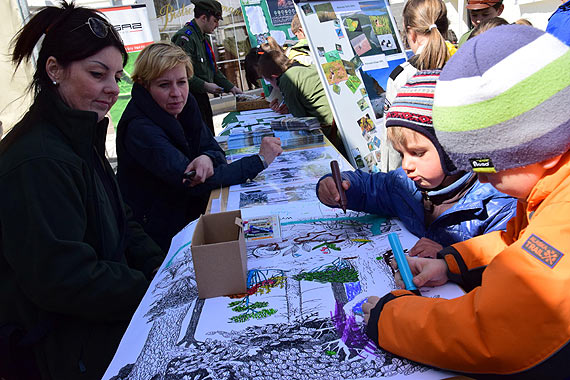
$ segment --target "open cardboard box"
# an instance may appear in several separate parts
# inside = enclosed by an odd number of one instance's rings
[[[194,232],[192,240],[191,247],[199,298],[209,298],[247,292],[247,255],[243,231],[241,224],[241,210],[204,215],[201,215]]]

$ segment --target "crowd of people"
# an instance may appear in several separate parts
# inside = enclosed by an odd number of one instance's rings
[[[570,301],[566,285],[570,285],[570,223],[565,213],[570,208],[570,57],[567,1],[553,15],[547,33],[518,20],[514,26],[499,17],[505,7],[500,0],[468,0],[467,5],[474,28],[460,39],[458,50],[446,40],[449,21],[442,0],[409,0],[403,11],[405,36],[414,56],[390,75],[385,105],[385,128],[395,159],[389,171],[371,174],[353,170],[341,173],[349,209],[396,217],[419,239],[407,258],[417,286],[436,286],[452,281],[461,285],[466,295],[451,300],[426,298],[404,289],[368,298],[363,306],[366,334],[385,350],[417,362],[479,378],[567,378],[570,355]],[[116,175],[105,157],[106,115],[117,99],[127,53],[119,34],[99,12],[69,3],[47,7],[35,14],[13,38],[11,58],[16,68],[38,53],[30,90],[34,98],[30,108],[0,142],[0,300],[3,306],[0,310],[0,378],[5,379],[99,379],[105,371],[132,316],[164,258],[174,234],[205,211],[210,190],[253,179],[282,152],[279,138],[264,137],[258,154],[229,163],[214,137],[208,93],[242,92],[219,72],[206,35],[214,30],[222,16],[221,4],[215,0],[194,0],[196,16],[169,41],[148,45],[134,62],[132,97],[117,126],[118,167]],[[291,25],[300,42],[285,50],[273,40],[251,50],[246,63],[248,81],[266,80],[276,93],[272,108],[298,116],[316,116],[330,139],[336,139],[335,123],[297,17]],[[338,187],[329,175],[317,182],[317,197],[327,206],[340,208]],[[396,264],[396,283],[405,287]]]

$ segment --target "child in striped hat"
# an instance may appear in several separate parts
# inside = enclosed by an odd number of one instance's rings
[[[433,130],[431,114],[434,90],[441,70],[425,70],[417,72],[400,90],[386,116],[389,140],[402,157],[402,167],[391,172],[370,174],[360,171],[344,172],[343,177],[349,209],[383,215],[398,217],[409,231],[421,238],[409,254],[433,258],[442,247],[492,231],[505,229],[507,221],[515,214],[515,200],[499,192],[489,185],[479,183],[474,174],[456,170],[439,143]],[[326,175],[318,182],[317,193],[321,202],[332,207],[338,207],[339,195],[333,179]]]
[[[519,199],[516,217],[509,222],[506,232],[495,232],[452,245],[439,253],[438,259],[408,258],[416,285],[438,285],[450,280],[461,284],[469,293],[451,300],[421,298],[406,290],[395,291],[380,299],[371,297],[363,307],[370,335],[385,349],[409,359],[440,368],[474,374],[509,375],[516,378],[561,379],[570,376],[570,223],[570,48],[553,36],[528,26],[508,25],[494,28],[467,42],[448,63],[443,70],[436,89],[433,111],[435,134],[457,169],[477,172],[481,182],[489,182],[496,188]]]

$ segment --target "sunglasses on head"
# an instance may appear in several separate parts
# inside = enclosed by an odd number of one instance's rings
[[[110,30],[116,39],[122,43],[122,40],[116,31],[113,26],[102,20],[98,18],[94,17],[90,17],[86,22],[71,30],[70,33],[86,25],[88,25],[91,31],[95,36],[99,38],[106,38]]]

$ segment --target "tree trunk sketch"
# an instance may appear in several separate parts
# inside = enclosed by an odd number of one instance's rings
[[[191,318],[187,329],[184,337],[180,344],[184,343],[187,348],[189,345],[197,342],[194,336],[196,331],[197,327],[201,314],[205,301],[204,299],[196,299],[196,301],[193,309]]]

